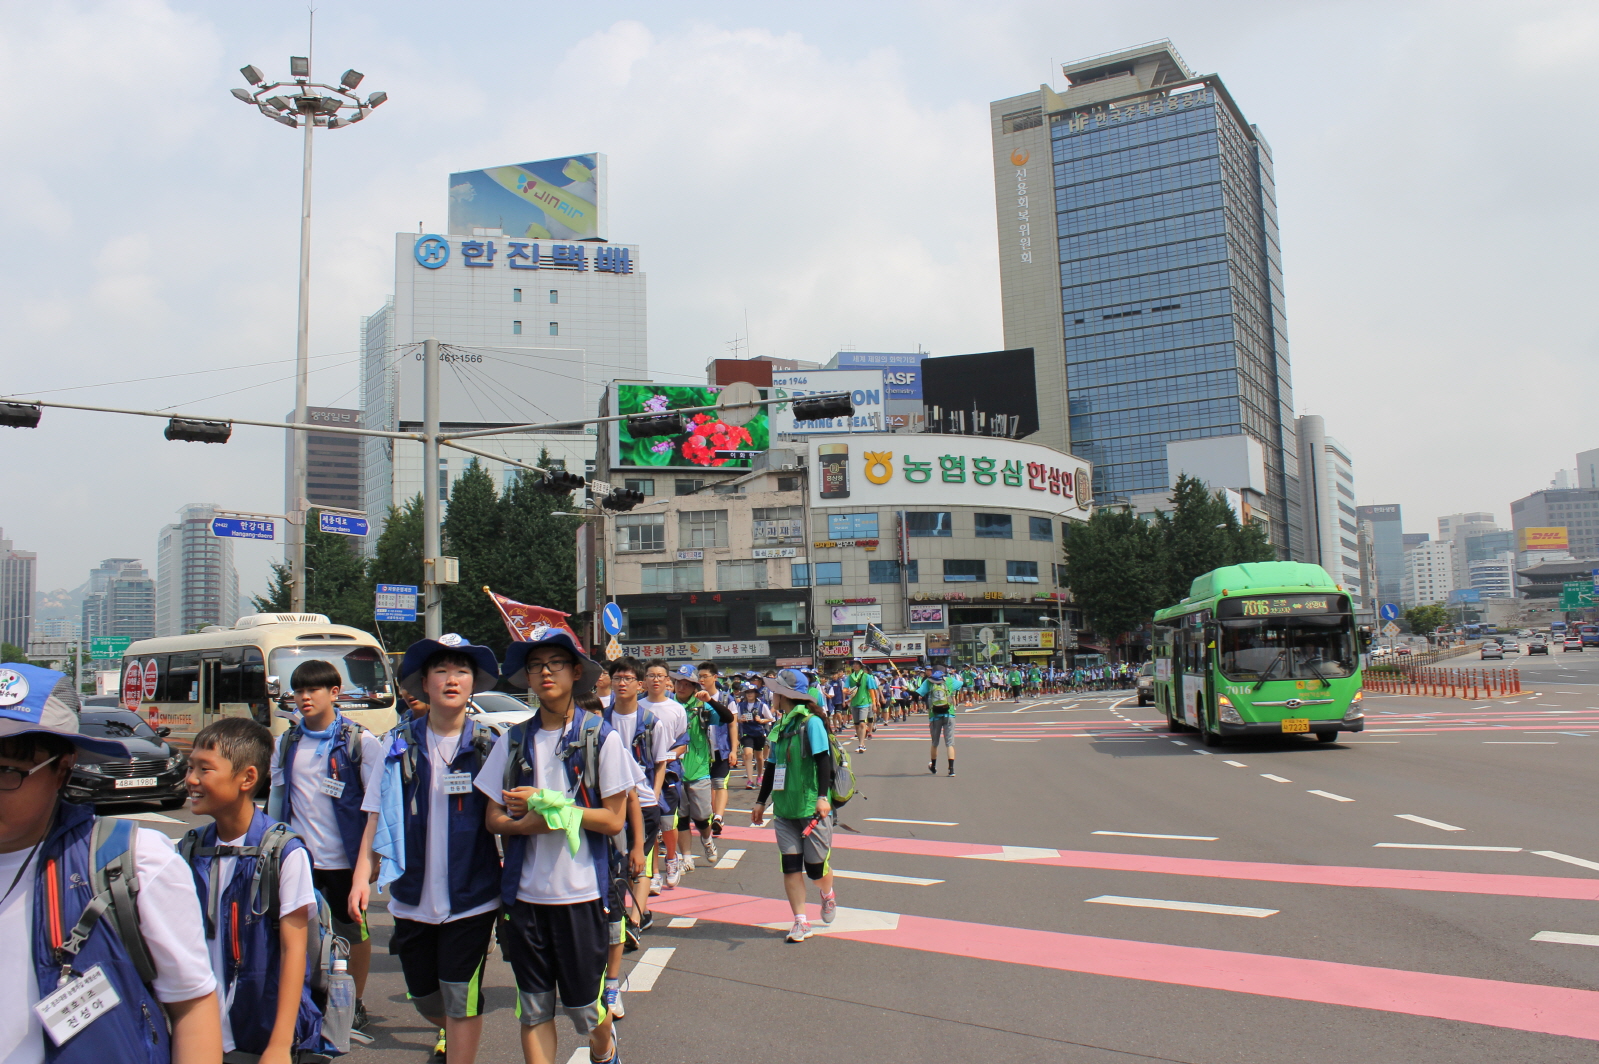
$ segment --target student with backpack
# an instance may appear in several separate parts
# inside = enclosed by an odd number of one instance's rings
[[[952,702],[953,697],[943,670],[934,670],[927,682],[926,695],[928,703],[929,723],[931,738],[929,772],[936,775],[938,747],[941,740],[947,751],[948,775],[955,776],[955,750],[953,742],[954,718]]]
[[[674,686],[669,665],[664,659],[652,658],[644,663],[644,682],[645,696],[642,703],[657,719],[663,732],[672,738],[672,757],[668,761],[658,762],[653,786],[661,816],[661,833],[665,856],[664,867],[657,867],[650,888],[651,894],[659,894],[663,889],[675,889],[681,878],[681,864],[677,826],[679,808],[682,804],[681,759],[687,744],[687,717],[682,705],[673,698]]]
[[[613,662],[609,668],[614,700],[604,715],[605,720],[620,736],[624,746],[632,755],[642,777],[635,782],[642,831],[635,835],[629,820],[628,851],[642,850],[644,867],[630,874],[635,906],[639,914],[638,932],[648,931],[654,925],[648,902],[656,848],[660,839],[662,815],[655,788],[658,779],[673,756],[674,737],[641,698],[645,668],[638,659],[626,655]],[[614,995],[609,976],[606,989],[609,1007],[620,1017],[622,1008],[619,990]]]
[[[505,842],[500,898],[506,909],[499,938],[517,981],[522,1050],[527,1064],[555,1061],[557,1002],[581,1036],[588,1036],[591,1062],[605,1064],[618,1059],[612,1020],[603,996],[609,940],[607,920],[611,883],[621,864],[612,839],[623,830],[628,794],[635,780],[620,735],[598,715],[580,712],[575,700],[591,691],[601,670],[566,630],[536,627],[531,640],[511,643],[501,674],[516,689],[531,689],[540,704],[534,718],[515,725],[498,741],[474,784],[489,799],[485,824]]]
[[[0,944],[0,1045],[8,1062],[67,1064],[212,1064],[222,1058],[220,1014],[200,908],[191,874],[165,835],[125,819],[97,818],[92,806],[66,802],[62,795],[80,751],[129,757],[124,743],[80,734],[76,686],[63,673],[23,663],[0,663]],[[85,1023],[80,1010],[97,1005]]]
[[[829,925],[834,921],[837,905],[832,873],[828,865],[834,821],[830,799],[834,785],[833,746],[823,717],[811,698],[807,680],[795,669],[784,669],[765,680],[781,718],[772,730],[772,750],[751,815],[752,826],[761,827],[769,799],[772,805],[774,833],[780,851],[785,892],[795,919],[785,941],[798,944],[813,934],[805,907],[805,877],[817,881],[821,894],[820,918]]]
[[[485,826],[488,799],[472,785],[494,745],[495,734],[466,716],[472,694],[493,689],[498,684],[498,663],[493,652],[451,632],[437,640],[423,639],[408,647],[400,668],[400,687],[426,702],[430,711],[397,727],[391,735],[384,769],[398,775],[400,823],[392,827],[404,840],[404,869],[390,885],[389,911],[395,922],[388,950],[399,959],[410,1001],[427,1021],[445,1032],[431,1059],[441,1063],[447,1054],[457,1064],[474,1062],[482,1035],[483,973],[500,901],[501,864],[496,840]]]
[[[761,689],[754,682],[745,682],[740,691],[736,709],[739,722],[740,747],[743,754],[743,765],[745,780],[745,789],[754,789],[763,775],[766,758],[767,737],[774,717],[769,707],[759,699]]]
[[[859,659],[851,659],[851,670],[845,682],[845,691],[852,709],[857,741],[857,753],[865,753],[865,741],[872,733],[877,701],[877,681]]]
[[[679,667],[675,675],[678,699],[687,716],[687,743],[681,759],[684,801],[679,813],[678,836],[680,850],[686,850],[691,839],[690,824],[699,829],[703,851],[708,861],[714,864],[720,854],[713,838],[712,821],[715,815],[714,794],[717,784],[715,773],[719,764],[726,769],[726,751],[719,749],[719,727],[733,722],[734,714],[716,695],[716,665],[705,661],[696,668],[686,664]],[[725,790],[725,772],[720,782]]]
[[[310,927],[318,912],[306,845],[287,828],[256,807],[253,794],[268,771],[273,745],[270,731],[250,718],[229,717],[206,726],[194,738],[186,780],[193,813],[211,818],[212,823],[190,831],[177,848],[191,869],[202,913],[211,967],[219,989],[223,1061],[274,1064],[328,1059],[338,1048],[323,1035],[323,1012],[315,1003],[306,977]]]
[[[337,711],[343,678],[335,664],[316,656],[297,665],[289,680],[301,718],[280,736],[271,761],[269,815],[289,825],[310,851],[313,883],[331,906],[334,932],[350,943],[349,971],[356,985],[357,1001],[351,1037],[369,1044],[367,1013],[362,998],[370,966],[371,944],[365,918],[374,870],[373,844],[381,803],[381,775],[386,752],[377,738]]]

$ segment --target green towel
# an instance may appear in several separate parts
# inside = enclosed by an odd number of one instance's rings
[[[539,789],[528,798],[529,807],[543,816],[548,827],[553,831],[565,831],[570,852],[575,857],[581,845],[583,809],[561,791],[550,789]]]

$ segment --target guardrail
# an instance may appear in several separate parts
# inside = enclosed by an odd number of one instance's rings
[[[1477,699],[1522,692],[1518,669],[1484,669],[1416,667],[1390,671],[1370,670],[1364,674],[1363,685],[1366,690],[1382,693],[1451,698]]]

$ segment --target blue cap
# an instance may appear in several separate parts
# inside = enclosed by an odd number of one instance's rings
[[[463,654],[472,660],[475,666],[473,694],[491,690],[498,684],[499,674],[498,663],[492,650],[488,647],[471,644],[457,633],[446,633],[437,640],[424,639],[412,644],[405,652],[400,669],[400,687],[414,697],[420,698],[422,694],[422,670],[433,656],[441,652],[453,652]]]
[[[931,675],[934,680],[943,679],[945,674],[942,669],[934,669]]]
[[[79,730],[79,703],[77,691],[64,673],[24,663],[0,663],[0,737],[34,734],[55,735],[68,740],[81,749],[115,757],[127,757],[131,753],[125,744],[116,740],[85,736]]]
[[[580,697],[591,692],[603,671],[602,666],[583,651],[572,634],[563,628],[539,625],[532,630],[533,639],[513,642],[508,647],[501,676],[512,686],[525,691],[530,687],[525,666],[527,656],[535,647],[556,646],[566,650],[574,656],[582,672],[573,685],[572,694]]]
[[[798,669],[786,668],[781,670],[774,676],[765,678],[765,685],[774,692],[796,700],[809,701],[811,698],[809,681]]]
[[[674,678],[694,682],[698,682],[698,670],[692,665],[684,663],[677,668],[674,673]]]

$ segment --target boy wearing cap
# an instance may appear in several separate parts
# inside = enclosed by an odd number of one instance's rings
[[[845,683],[846,694],[852,707],[857,738],[857,753],[865,753],[865,741],[872,733],[872,723],[876,715],[877,695],[877,681],[859,659],[850,659],[851,670]]]
[[[384,768],[399,786],[398,824],[383,824],[404,839],[404,869],[391,884],[389,910],[395,923],[388,950],[400,960],[409,1000],[429,1023],[444,1029],[449,1059],[470,1064],[476,1057],[482,1030],[482,976],[500,900],[501,864],[496,841],[485,826],[488,799],[472,785],[493,744],[494,735],[466,716],[471,695],[497,686],[499,664],[490,648],[473,645],[452,632],[439,640],[423,639],[407,649],[400,669],[402,690],[426,702],[430,710],[398,726],[391,737]],[[445,1054],[436,1046],[434,1059],[442,1061]]]
[[[830,925],[836,916],[837,903],[829,860],[834,819],[829,799],[833,778],[833,765],[825,722],[811,699],[807,680],[795,670],[785,669],[765,680],[781,718],[772,733],[772,751],[751,816],[752,826],[761,827],[769,798],[774,816],[774,833],[780,850],[785,892],[795,919],[786,941],[800,943],[813,934],[805,909],[806,877],[817,881],[821,892],[820,918]]]
[[[717,725],[728,725],[734,718],[732,711],[716,697],[716,665],[705,661],[696,668],[687,664],[680,666],[675,675],[678,698],[686,713],[688,722],[688,737],[682,763],[684,801],[678,821],[679,846],[685,849],[691,838],[690,824],[698,828],[706,859],[714,864],[719,855],[712,833],[711,821],[716,812],[713,795],[716,784],[714,773],[718,761],[725,762],[726,753],[718,749]],[[725,789],[725,773],[720,781]]]
[[[504,838],[505,855],[500,898],[507,909],[499,936],[516,978],[523,1053],[527,1064],[546,1064],[555,1060],[557,1002],[581,1035],[588,1035],[590,1060],[598,1064],[617,1060],[612,1018],[602,999],[609,943],[607,912],[611,882],[620,868],[612,838],[623,830],[628,796],[635,778],[619,735],[597,715],[579,711],[575,699],[591,692],[601,669],[564,629],[535,629],[535,639],[509,646],[502,673],[512,686],[533,691],[539,701],[538,713],[499,739],[474,783],[487,799],[486,826]]]
[[[629,838],[629,850],[642,849],[646,866],[633,884],[635,903],[640,914],[639,931],[649,930],[653,923],[648,904],[655,851],[661,835],[662,814],[655,787],[667,764],[674,759],[675,733],[655,715],[649,703],[639,697],[643,687],[645,667],[634,657],[624,656],[611,664],[609,670],[614,700],[605,713],[605,720],[617,731],[639,768],[642,778],[635,781],[642,826],[640,839]]]
[[[931,739],[929,772],[936,775],[938,746],[942,740],[947,752],[949,776],[955,776],[955,750],[953,742],[954,719],[951,694],[943,670],[934,670],[924,688],[928,704],[929,724]]]
[[[64,1064],[215,1062],[223,1057],[220,1015],[200,907],[190,872],[165,835],[121,819],[99,822],[92,807],[62,801],[62,792],[81,750],[126,758],[129,750],[116,740],[92,738],[78,733],[78,696],[71,681],[60,672],[20,663],[0,664],[0,943],[0,1044],[7,1061]],[[95,898],[96,867],[133,873],[137,880],[136,894],[125,893],[79,937],[75,929]],[[104,1005],[88,1023],[70,1027],[59,1009],[49,1013],[52,1039],[34,1006],[58,993],[65,973],[68,985]],[[125,942],[114,925],[136,921],[141,932]],[[90,846],[96,833],[105,835],[97,849]]]
[[[664,870],[658,868],[652,880],[651,892],[658,895],[662,889],[674,889],[680,880],[679,840],[677,828],[678,812],[682,797],[680,760],[687,744],[687,716],[681,704],[672,697],[675,689],[669,665],[664,659],[652,658],[645,662],[645,697],[643,704],[656,716],[662,730],[671,737],[673,750],[671,760],[657,764],[654,786],[662,819],[661,836],[666,858]]]

